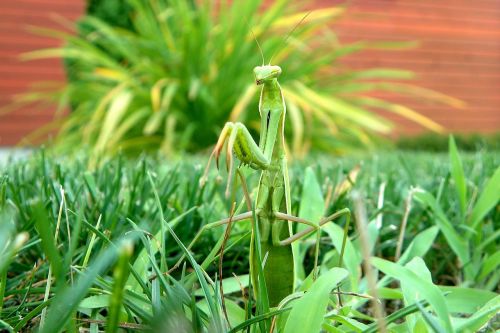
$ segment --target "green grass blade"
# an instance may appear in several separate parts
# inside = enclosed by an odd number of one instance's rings
[[[500,199],[500,167],[497,167],[493,175],[489,180],[485,186],[477,202],[474,207],[468,220],[468,224],[474,229],[478,226],[481,221],[492,208],[497,205]]]
[[[422,300],[413,304],[400,309],[394,312],[385,318],[385,321],[388,325],[406,317],[407,316],[416,312],[419,311],[419,306],[423,308],[427,307],[430,304],[426,300]],[[378,325],[375,321],[374,323],[370,324],[366,329],[361,332],[363,333],[376,333],[378,329]]]
[[[403,265],[415,257],[424,257],[431,247],[440,229],[436,226],[434,226],[422,231],[416,235],[408,247],[404,252],[397,263]]]
[[[228,333],[234,333],[239,332],[245,329],[250,327],[255,324],[272,318],[280,314],[287,312],[291,310],[290,308],[286,308],[284,309],[276,310],[265,313],[251,318],[242,323],[228,331]]]
[[[124,289],[129,272],[129,260],[133,251],[133,247],[131,242],[125,242],[120,251],[118,261],[114,271],[114,276],[113,291],[111,296],[109,299],[109,310],[106,325],[106,333],[113,333],[117,332],[119,320],[120,318],[124,294],[125,290]]]
[[[466,179],[464,173],[462,162],[453,136],[450,135],[449,140],[449,150],[450,168],[451,174],[455,182],[455,185],[459,200],[462,216],[465,216],[466,211],[467,207],[467,194]]]
[[[456,326],[456,330],[459,332],[476,332],[488,322],[492,318],[499,313],[500,309],[500,295],[494,298],[487,303],[470,317]]]
[[[451,286],[438,286],[446,294],[445,298],[448,306],[449,313],[473,314],[491,300],[497,296],[497,293],[482,289]]]
[[[80,302],[87,294],[90,287],[94,284],[97,277],[112,265],[116,259],[118,254],[118,248],[115,246],[110,246],[94,259],[86,271],[82,273],[72,287],[67,287],[58,291],[49,308],[45,324],[40,330],[40,333],[53,333],[62,331],[70,320],[72,315],[76,310]]]
[[[320,185],[314,172],[311,167],[307,167],[304,174],[304,183],[302,189],[302,194],[300,202],[300,207],[298,216],[304,219],[312,222],[317,225],[322,217],[323,217],[325,204]],[[295,277],[301,280],[305,279],[308,273],[304,272],[304,267],[303,263],[306,252],[309,246],[300,242],[296,242],[291,244],[294,249],[294,259]],[[308,226],[299,223],[296,227],[296,233],[305,230]],[[306,238],[310,238],[319,236],[318,232],[309,234]],[[314,268],[317,268],[317,263],[315,263]],[[312,274],[316,275],[318,273],[315,272]],[[315,244],[319,246],[319,242]]]
[[[137,292],[144,289],[141,283],[142,280],[137,278],[137,276],[134,272],[142,276],[147,273],[150,262],[150,258],[148,254],[148,250],[145,246],[139,253],[132,265],[132,271],[133,275],[129,276],[128,280],[126,284],[133,290]],[[173,228],[188,215],[195,211],[197,207],[192,207],[167,223]],[[151,256],[155,255],[160,249],[155,242],[151,242],[151,252]],[[161,239],[161,230],[154,235],[154,239]],[[129,223],[133,224],[135,230],[137,230],[136,224],[132,220],[128,219]]]
[[[448,333],[442,327],[435,319],[432,315],[431,315],[418,303],[416,303],[417,306],[422,316],[426,322],[432,329],[435,333]]]
[[[460,259],[463,265],[469,261],[469,254],[465,240],[458,234],[438,203],[434,196],[428,192],[423,190],[419,190],[415,191],[414,198],[432,209],[435,217],[435,223],[440,229],[443,233],[448,243],[451,248]],[[500,171],[499,174],[500,177]]]
[[[15,332],[14,328],[4,321],[0,319],[0,329],[10,333],[11,332]]]
[[[49,221],[47,214],[41,202],[39,202],[34,204],[33,210],[35,221],[35,227],[42,241],[42,247],[46,256],[50,262],[52,270],[57,280],[59,280],[62,278],[61,274],[63,271],[62,263],[63,263],[62,259],[56,246],[56,243],[54,237],[54,231],[50,222]]]
[[[497,271],[497,270],[500,265],[500,251],[497,251],[497,252],[488,257],[484,260],[482,262],[480,274],[478,275],[477,280],[481,281],[482,280],[487,277],[490,273]]]
[[[317,224],[319,220],[323,217],[323,212],[325,205],[324,199],[322,194],[321,187],[313,170],[311,167],[306,167],[304,174],[304,183],[302,189],[302,194],[300,202],[299,217],[303,218],[309,221],[311,221]],[[297,227],[297,231],[300,231],[308,228],[309,227],[300,223]],[[311,237],[315,234],[312,234],[308,237]]]
[[[14,332],[19,332],[30,320],[39,315],[43,310],[44,309],[52,303],[52,299],[46,300],[48,301],[43,302],[36,307],[27,314],[18,322],[14,328]]]
[[[352,242],[349,237],[346,239],[346,243],[344,251],[343,264],[349,272],[349,279],[351,283],[351,287],[353,290],[357,290],[359,281],[360,281],[361,273],[359,269],[359,265],[361,264],[362,260],[360,253],[356,250]],[[341,252],[344,234],[343,228],[336,224],[332,223],[328,223],[321,228],[327,233],[333,244],[339,253]]]
[[[454,332],[451,324],[450,317],[444,297],[438,287],[431,283],[422,279],[413,272],[407,268],[383,259],[374,257],[372,260],[373,265],[385,274],[406,283],[407,286],[412,286],[414,293],[418,293],[422,297],[427,300],[437,314],[441,322],[448,332]]]
[[[294,304],[285,326],[284,333],[315,332],[319,332],[321,328],[326,310],[330,297],[330,291],[349,275],[346,269],[335,267],[325,274],[321,275],[313,284],[306,294]]]
[[[25,232],[21,233],[14,237],[15,227],[13,210],[5,208],[0,206],[0,283],[0,312],[3,305],[3,299],[7,281],[7,270],[11,262],[24,243],[28,240],[28,233]]]
[[[212,297],[212,293],[208,285],[203,271],[189,251],[184,245],[175,233],[169,224],[165,221],[161,221],[165,226],[178,245],[186,256],[194,269],[199,282],[204,292],[204,295],[208,303],[210,312],[211,314],[212,322],[215,326],[218,332],[223,332],[222,324],[223,322],[220,316],[217,305],[214,301]],[[161,202],[152,177],[148,171],[148,177],[149,181],[154,193],[157,207],[161,210]]]

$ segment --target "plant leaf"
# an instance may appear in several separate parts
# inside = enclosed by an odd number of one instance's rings
[[[400,258],[398,262],[399,264],[403,265],[415,257],[424,257],[425,255],[431,247],[440,229],[436,226],[433,226],[419,233],[415,236],[410,244],[406,249]]]
[[[456,190],[458,195],[462,216],[464,216],[466,211],[467,197],[467,192],[466,181],[463,168],[462,162],[457,149],[454,138],[450,134],[449,143],[449,148],[450,168],[451,174],[455,182]]]
[[[479,329],[492,318],[497,315],[500,310],[500,295],[491,300],[480,309],[476,312],[470,317],[463,321],[459,323],[456,327],[457,332],[478,332]]]
[[[340,282],[348,276],[347,270],[340,268],[333,268],[328,272],[320,276],[313,284],[306,294],[302,298],[295,302],[293,306],[285,326],[284,333],[318,332],[320,331],[324,316],[330,297],[330,291]]]
[[[487,213],[496,205],[497,205],[500,199],[500,165],[496,170],[493,175],[487,183],[474,207],[470,216],[468,220],[468,224],[474,229],[475,229]]]
[[[480,281],[486,277],[491,273],[497,270],[497,268],[500,264],[500,251],[495,252],[495,253],[488,257],[484,257],[482,261],[481,269],[480,273],[477,278],[478,281]]]
[[[450,318],[445,299],[438,287],[430,282],[426,281],[407,268],[402,266],[380,258],[373,257],[371,260],[373,265],[385,274],[403,282],[404,281],[406,286],[412,289],[413,295],[419,295],[426,300],[427,300],[437,314],[442,325],[446,328],[447,332],[454,332],[451,323]]]
[[[49,308],[45,324],[39,331],[41,333],[47,333],[60,332],[65,326],[83,298],[87,295],[88,290],[95,281],[99,274],[111,266],[116,259],[118,252],[118,248],[114,245],[110,246],[98,256],[95,259],[85,272],[82,273],[72,287],[67,287],[58,291]]]
[[[440,289],[447,294],[445,298],[449,308],[450,313],[467,314],[472,314],[476,312],[490,300],[498,295],[494,292],[482,289],[448,286],[439,286]]]
[[[311,167],[307,167],[304,173],[304,183],[302,189],[301,201],[300,202],[299,217],[303,218],[317,224],[323,215],[325,204],[323,196],[320,185],[314,172]],[[309,228],[305,225],[301,224],[296,227],[298,231]]]
[[[465,241],[455,230],[436,200],[430,193],[424,190],[420,189],[420,190],[415,191],[414,198],[419,201],[423,203],[424,205],[429,206],[434,213],[436,226],[437,225],[443,233],[448,243],[451,248],[460,259],[463,264],[467,263],[469,259],[469,254],[467,245]]]

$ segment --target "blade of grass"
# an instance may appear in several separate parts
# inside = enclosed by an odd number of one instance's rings
[[[441,207],[433,195],[426,191],[420,189],[416,190],[413,197],[425,205],[430,207],[434,213],[436,226],[437,225],[443,233],[449,245],[462,262],[462,265],[469,261],[469,254],[467,245],[465,241],[456,231],[451,223],[446,216]],[[500,171],[499,174],[500,177]]]
[[[291,310],[291,308],[285,308],[285,309],[270,311],[266,313],[259,315],[253,317],[238,325],[229,331],[227,332],[230,333],[235,333],[243,330],[250,327],[255,324],[272,318],[280,314],[287,312]]]
[[[106,323],[106,333],[113,333],[117,332],[121,311],[124,294],[125,283],[129,274],[129,260],[133,252],[133,244],[129,241],[124,243],[120,250],[118,261],[114,271],[114,278],[113,291],[111,296],[109,299],[109,311]]]
[[[464,173],[462,162],[453,136],[450,135],[449,140],[449,150],[450,168],[451,174],[454,180],[457,193],[459,200],[462,216],[465,216],[466,211],[467,207],[467,194],[466,179]]]
[[[11,332],[15,332],[14,329],[14,328],[4,321],[0,319],[0,329],[5,330],[10,333]]]
[[[19,321],[14,328],[14,332],[19,332],[30,320],[40,314],[42,310],[48,306],[52,303],[53,299],[50,299],[45,302],[43,302],[36,307],[22,318],[23,319]]]
[[[473,314],[488,302],[497,296],[498,294],[494,292],[482,289],[450,286],[438,286],[443,292],[448,294],[445,297],[450,313]]]
[[[492,208],[497,205],[500,199],[500,165],[495,171],[493,175],[486,184],[474,207],[468,220],[468,224],[474,229],[478,226],[481,221]]]
[[[295,302],[290,313],[284,329],[284,333],[309,332],[319,332],[320,330],[330,297],[330,291],[334,288],[344,279],[349,275],[346,269],[335,267],[318,278],[304,296]]]
[[[400,309],[394,312],[385,318],[388,325],[404,318],[409,315],[419,311],[419,304],[422,309],[424,309],[430,304],[426,300],[422,300],[413,304]],[[377,323],[372,323],[366,329],[361,332],[366,333],[377,333]]]
[[[46,256],[50,262],[50,266],[57,280],[61,280],[62,278],[61,274],[63,269],[62,264],[62,260],[54,240],[54,232],[50,223],[46,212],[44,207],[41,202],[36,202],[33,207],[33,212],[35,220],[35,227],[42,241],[42,247]]]
[[[414,292],[421,294],[424,299],[427,300],[436,312],[442,323],[448,332],[454,332],[451,323],[450,318],[444,297],[438,287],[431,283],[424,280],[405,267],[380,258],[372,257],[372,264],[387,275],[402,281],[404,280],[408,286],[412,286],[414,288]]]
[[[424,319],[428,325],[432,328],[435,333],[445,333],[448,331],[445,331],[441,325],[431,316],[418,302],[414,304],[416,304]]]
[[[90,257],[92,251],[94,246],[97,235],[97,233],[93,233],[93,235],[92,235],[88,246],[86,252],[82,265],[82,267],[87,267]],[[99,230],[100,224],[101,224],[102,214],[100,214],[98,218],[97,222],[95,226],[95,230]],[[104,236],[104,234],[101,235]]]
[[[476,332],[488,322],[492,318],[499,313],[500,309],[500,295],[487,302],[481,309],[477,311],[470,317],[460,323],[456,327],[457,332]]]
[[[120,249],[123,245],[123,243],[118,246],[110,246],[99,255],[95,259],[89,266],[87,270],[81,273],[72,288],[66,287],[61,289],[56,296],[52,299],[52,303],[48,311],[46,322],[44,326],[40,329],[39,333],[52,333],[62,331],[71,318],[71,316],[77,308],[79,303],[87,294],[90,287],[94,284],[97,277],[113,264],[116,259]],[[125,244],[129,244],[127,241]]]
[[[208,303],[211,315],[212,315],[211,320],[218,332],[223,332],[222,321],[220,317],[220,313],[217,309],[217,304],[213,300],[211,296],[211,292],[209,287],[205,278],[205,274],[194,258],[181,241],[177,236],[171,227],[166,221],[162,220],[161,222],[167,229],[176,242],[188,259],[196,273],[196,275],[204,292],[204,296]],[[161,202],[152,177],[150,172],[148,172],[148,178],[153,191],[158,209],[161,210]]]

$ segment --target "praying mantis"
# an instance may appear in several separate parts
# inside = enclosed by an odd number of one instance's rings
[[[201,185],[205,183],[210,165],[215,156],[217,168],[222,150],[226,145],[226,161],[229,177],[226,189],[226,196],[228,196],[236,173],[234,156],[238,159],[242,165],[247,165],[256,170],[261,171],[255,205],[252,211],[245,212],[204,226],[199,232],[188,247],[189,250],[205,230],[231,223],[251,220],[255,215],[260,242],[260,254],[263,264],[262,268],[270,306],[278,306],[283,299],[294,292],[294,263],[292,243],[320,230],[322,226],[342,216],[347,216],[346,227],[350,218],[350,211],[346,208],[326,217],[315,223],[291,214],[291,201],[289,177],[285,147],[284,129],[285,125],[286,105],[278,79],[282,71],[278,65],[261,65],[254,68],[255,84],[262,86],[259,104],[259,110],[261,121],[260,139],[257,145],[245,125],[241,123],[227,122],[221,132],[207,164],[204,175],[200,181]],[[258,271],[254,265],[260,264],[255,255],[254,241],[252,241],[250,251],[251,274],[254,288],[258,287]],[[306,224],[307,228],[293,235],[291,222]],[[339,265],[341,264],[347,233],[345,231]],[[171,270],[176,269],[184,257],[182,257]]]
[[[293,215],[291,211],[291,194],[284,135],[286,108],[285,100],[278,79],[282,72],[281,66],[271,65],[272,57],[268,65],[265,65],[264,56],[259,44],[254,36],[262,56],[263,64],[254,68],[253,72],[256,85],[262,86],[258,108],[261,121],[259,144],[256,143],[245,125],[239,122],[227,122],[221,132],[207,164],[204,174],[200,180],[201,187],[205,184],[210,166],[214,156],[219,169],[219,160],[222,150],[226,145],[226,165],[228,169],[228,179],[225,196],[228,198],[236,172],[234,157],[238,159],[242,165],[246,165],[255,170],[261,171],[254,208],[245,189],[248,211],[203,226],[188,247],[189,250],[205,230],[242,221],[251,221],[256,218],[257,227],[253,229],[252,239],[250,249],[250,270],[252,283],[255,290],[264,285],[267,290],[268,304],[273,307],[278,306],[283,299],[293,293],[295,287],[294,254],[292,243],[317,231],[316,257],[313,277],[315,277],[319,247],[319,233],[322,226],[342,216],[347,216],[338,266],[342,266],[342,261],[351,214],[348,208],[341,209],[315,223]],[[308,225],[308,227],[293,235],[292,222]],[[285,41],[310,13],[307,13],[287,36]],[[184,257],[183,255],[169,271],[169,272],[179,267]],[[218,243],[212,252],[220,250],[224,246]],[[263,275],[265,283],[258,283],[259,277]],[[245,187],[243,175],[238,171]],[[255,246],[255,240],[258,240],[259,246]],[[256,265],[263,265],[262,269]]]

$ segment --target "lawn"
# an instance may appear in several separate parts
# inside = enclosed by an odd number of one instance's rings
[[[122,156],[101,162],[93,171],[88,169],[88,158],[83,154],[71,159],[42,151],[35,152],[32,157],[4,165],[0,172],[0,328],[9,331],[29,331],[41,326],[41,332],[84,331],[225,332],[258,332],[274,330],[280,332],[373,332],[386,329],[392,332],[493,332],[500,328],[498,285],[500,278],[498,245],[500,217],[500,153],[484,151],[458,154],[452,144],[449,154],[398,151],[337,158],[321,155],[314,159],[293,162],[291,168],[292,214],[313,220],[347,207],[353,212],[344,251],[341,247],[346,218],[326,224],[318,239],[316,233],[297,242],[295,292],[276,307],[266,307],[262,289],[256,291],[249,278],[249,253],[252,230],[250,223],[234,223],[229,234],[223,226],[204,232],[188,253],[186,247],[205,224],[230,216],[231,201],[225,197],[226,173],[211,169],[208,182],[202,189],[199,184],[207,156],[190,157],[178,162],[149,157],[130,160]],[[254,200],[259,173],[246,170],[250,196]],[[244,205],[242,188],[238,185],[234,194],[237,211]],[[184,254],[189,254],[178,270],[165,274]],[[319,244],[318,277],[314,276],[316,244]],[[219,255],[216,244],[223,245],[223,259]],[[341,267],[337,267],[340,253],[344,252]]]

